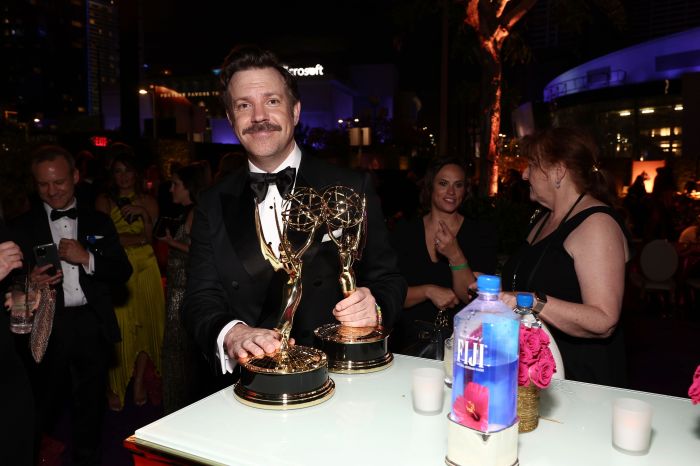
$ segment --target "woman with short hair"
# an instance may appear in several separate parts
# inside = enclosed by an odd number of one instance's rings
[[[625,225],[611,206],[615,197],[609,177],[599,166],[598,149],[591,137],[581,130],[570,128],[549,128],[525,137],[520,143],[521,153],[529,162],[522,175],[530,184],[530,198],[542,206],[531,222],[532,227],[523,245],[508,261],[503,268],[502,281],[505,301],[514,306],[516,292],[533,292],[535,299],[535,312],[549,327],[562,355],[567,379],[607,385],[624,386],[626,369],[623,341],[618,327],[625,284],[625,265],[630,256]]]

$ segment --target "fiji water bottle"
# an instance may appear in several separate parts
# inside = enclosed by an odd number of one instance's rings
[[[477,281],[478,297],[457,314],[454,319],[454,340],[453,347],[454,357],[451,411],[450,415],[452,420],[464,426],[486,433],[493,433],[511,426],[517,422],[517,390],[519,329],[520,317],[498,298],[500,287],[500,278],[496,276],[480,275]]]
[[[536,328],[542,327],[542,323],[533,313],[533,308],[534,300],[532,294],[528,293],[518,293],[516,296],[516,307],[513,311],[521,317],[522,323],[526,326]]]

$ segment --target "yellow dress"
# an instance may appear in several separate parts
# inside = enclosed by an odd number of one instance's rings
[[[111,390],[118,395],[123,406],[127,386],[132,376],[137,355],[142,351],[148,354],[159,372],[161,367],[161,358],[160,353],[162,344],[165,318],[165,301],[160,272],[153,248],[149,245],[126,247],[125,250],[134,271],[126,285],[127,294],[121,303],[115,303],[115,312],[121,331],[122,341],[115,346],[116,360],[109,371],[109,381]],[[130,224],[122,217],[119,207],[114,206],[111,211],[111,217],[119,233],[144,233],[144,223],[140,217]]]

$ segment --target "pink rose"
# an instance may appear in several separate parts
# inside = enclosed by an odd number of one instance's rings
[[[518,386],[522,386],[526,387],[529,386],[530,379],[529,376],[529,366],[521,361],[520,360],[518,370]]]
[[[556,362],[554,361],[554,357],[552,352],[550,348],[548,346],[543,348],[542,349],[539,358],[539,360],[546,360],[551,362],[554,366],[554,372],[556,372]]]
[[[700,403],[700,364],[696,369],[693,378],[693,382],[689,389],[688,394],[693,404],[697,404]]]
[[[541,327],[537,330],[539,331],[539,335],[540,341],[543,347],[548,347],[550,344],[550,340],[549,336],[546,331],[544,331]]]
[[[536,363],[530,367],[529,373],[531,381],[539,388],[545,388],[550,384],[552,376],[556,370],[554,361],[550,358],[543,357]]]
[[[536,358],[531,349],[529,345],[525,344],[522,344],[519,349],[519,355],[520,363],[524,363],[528,366],[532,365],[536,360]]]
[[[693,404],[697,404],[700,403],[700,378],[696,378],[692,384],[689,389],[688,394]]]
[[[543,346],[541,334],[547,335],[541,329],[537,328],[528,328],[526,332],[526,336],[525,343],[532,353],[533,357],[537,357],[540,350]]]

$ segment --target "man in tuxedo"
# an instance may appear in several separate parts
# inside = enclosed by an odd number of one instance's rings
[[[32,266],[32,278],[39,284],[52,286],[57,290],[56,307],[52,330],[44,358],[36,368],[33,382],[37,404],[40,432],[50,432],[69,399],[71,408],[73,460],[75,465],[96,465],[101,463],[99,447],[105,403],[107,371],[113,344],[120,340],[120,332],[112,304],[110,287],[128,281],[132,269],[110,217],[94,210],[93,206],[79,204],[75,197],[75,186],[79,178],[72,155],[59,146],[43,146],[33,153],[31,166],[40,202],[35,202],[30,211],[18,219],[12,228],[15,241],[20,245],[25,259]],[[57,246],[60,263],[57,267],[50,264],[37,266],[33,247],[53,243]]]
[[[229,120],[237,137],[247,151],[248,163],[228,176],[203,194],[196,208],[192,228],[187,290],[184,302],[184,324],[206,354],[226,372],[232,371],[236,361],[275,352],[280,347],[280,334],[274,330],[281,312],[282,284],[287,277],[283,271],[275,273],[262,254],[256,233],[254,209],[258,210],[265,239],[277,254],[279,243],[275,214],[280,215],[283,196],[292,188],[311,187],[319,191],[328,186],[341,185],[350,187],[367,198],[367,214],[366,243],[362,259],[355,262],[358,290],[344,299],[338,280],[340,267],[337,249],[324,226],[318,229],[311,245],[302,258],[304,264],[302,278],[303,295],[295,316],[292,335],[297,344],[313,344],[313,330],[326,323],[337,322],[356,327],[373,326],[381,322],[390,328],[403,306],[407,285],[398,271],[396,256],[389,244],[379,202],[369,176],[331,165],[303,154],[293,139],[301,108],[296,82],[272,53],[252,46],[232,50],[221,70],[222,94]]]

